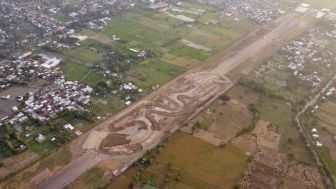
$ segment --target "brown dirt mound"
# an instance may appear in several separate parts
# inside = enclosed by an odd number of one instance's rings
[[[101,147],[110,147],[122,145],[125,145],[130,143],[130,141],[131,140],[127,139],[127,135],[118,134],[112,133],[110,133],[106,138],[102,140]]]

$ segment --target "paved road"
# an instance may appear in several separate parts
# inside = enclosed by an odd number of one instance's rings
[[[294,28],[298,25],[301,19],[296,16],[292,14],[289,14],[278,20],[280,20],[276,27],[270,32],[256,40],[232,57],[222,62],[216,67],[211,71],[213,72],[224,76],[224,75],[237,66],[255,55],[260,53],[275,40],[285,35]],[[87,170],[91,168],[98,163],[101,159],[105,157],[99,155],[97,156],[93,156],[88,153],[86,153],[77,159],[72,162],[58,173],[42,183],[35,189],[60,189],[66,186],[72,182]],[[148,99],[148,98],[139,101],[132,106],[126,109],[114,116],[116,118],[128,113],[135,106],[142,103]],[[120,157],[112,157],[117,161],[121,161]],[[153,93],[152,92],[151,96],[160,93],[157,91]],[[131,158],[129,162],[136,160],[136,158]],[[100,126],[96,126],[101,129],[104,125]]]
[[[79,177],[82,173],[87,171],[90,168],[94,166],[100,161],[102,160],[100,157],[93,153],[87,152],[75,160],[65,167],[64,167],[62,171],[51,177],[52,179],[46,181],[42,184],[35,188],[40,189],[41,188],[50,189],[58,189],[63,188],[69,184],[70,184],[69,181],[73,181],[74,179]],[[67,179],[67,178],[71,178],[72,179]]]
[[[225,74],[241,63],[247,60],[257,54],[261,52],[273,42],[273,41],[278,39],[290,31],[296,26],[299,24],[303,17],[295,18],[295,14],[290,14],[285,16],[285,17],[282,21],[276,28],[272,30],[263,37],[257,41],[249,45],[233,57],[223,61],[222,63],[217,66],[214,71],[218,73],[219,74]]]

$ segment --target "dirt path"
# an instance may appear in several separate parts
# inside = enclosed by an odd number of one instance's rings
[[[234,68],[257,54],[262,53],[264,49],[273,43],[273,41],[285,35],[298,25],[302,19],[293,14],[289,14],[276,21],[277,26],[264,36],[260,36],[252,41],[244,48],[234,56],[219,63],[219,65],[213,69],[204,71],[197,69],[186,73],[172,81],[156,91],[97,126],[94,130],[108,132],[113,132],[108,130],[108,126],[112,123],[117,127],[123,127],[132,121],[140,120],[145,120],[148,124],[149,132],[156,132],[149,138],[145,138],[140,142],[137,137],[137,143],[132,143],[128,146],[116,146],[108,147],[109,151],[96,151],[99,155],[92,157],[87,152],[71,163],[58,173],[51,177],[36,188],[41,189],[57,189],[62,188],[72,182],[79,176],[87,170],[91,168],[103,158],[111,158],[117,161],[125,162],[125,157],[133,157],[126,160],[129,165],[143,154],[146,150],[155,147],[168,134],[172,134],[186,122],[210,105],[219,96],[231,88],[233,83],[227,80],[225,75]],[[181,106],[173,110],[168,109],[162,112],[162,107],[156,111],[149,110],[147,105],[156,98],[154,97],[160,97],[161,99],[170,98]],[[139,149],[135,148],[137,144],[143,147]],[[130,155],[121,154],[126,152]],[[132,136],[129,136],[132,142]],[[123,149],[122,152],[117,150]],[[163,99],[161,103],[165,103]],[[85,140],[85,137],[80,140]]]
[[[334,187],[333,179],[328,176],[328,171],[322,161],[321,158],[318,153],[313,146],[315,146],[315,142],[311,136],[310,135],[308,130],[303,126],[301,122],[301,118],[309,108],[315,105],[323,94],[329,89],[332,84],[336,79],[336,74],[326,85],[321,91],[310,99],[306,104],[302,110],[298,112],[295,118],[295,121],[301,134],[306,141],[309,146],[309,148],[312,153],[314,159],[316,163],[319,167],[322,167],[322,173],[326,179],[325,178],[325,183],[327,188],[334,188],[333,185]]]

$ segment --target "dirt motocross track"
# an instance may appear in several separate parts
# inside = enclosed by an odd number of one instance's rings
[[[182,75],[156,91],[110,118],[90,131],[74,142],[71,148],[77,148],[77,151],[81,151],[80,155],[60,171],[44,181],[35,187],[39,189],[59,189],[64,187],[69,184],[86,171],[96,165],[100,161],[108,159],[120,163],[121,167],[129,166],[140,157],[149,149],[153,148],[165,138],[173,133],[189,120],[207,107],[212,102],[234,85],[234,83],[226,77],[226,74],[234,68],[252,58],[257,54],[261,54],[266,49],[273,43],[297,27],[302,27],[300,23],[304,22],[302,15],[288,14],[270,23],[277,26],[270,29],[267,26],[258,28],[257,30],[231,46],[229,50],[235,50],[235,55],[220,61],[216,66],[210,69],[199,69],[190,71]],[[119,137],[121,141],[119,142],[114,139],[109,140],[107,137]],[[119,165],[115,170],[121,169]]]

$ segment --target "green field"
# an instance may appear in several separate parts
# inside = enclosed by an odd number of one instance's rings
[[[147,89],[155,85],[159,84],[160,86],[166,83],[184,71],[182,67],[170,64],[165,63],[160,61],[151,61],[147,62],[147,61],[141,63],[137,65],[129,71],[128,76],[130,80],[135,82],[136,83],[142,88]]]
[[[109,113],[113,114],[119,112],[123,107],[124,109],[125,105],[120,99],[120,97],[116,96],[111,93],[112,94],[107,94],[103,96],[105,97],[96,97],[98,96],[93,97],[91,101],[92,103],[90,109],[98,116],[102,116],[107,114],[105,113]]]
[[[105,178],[104,180],[104,170],[103,170],[99,168],[92,168],[85,173],[78,179],[73,183],[67,186],[65,189],[83,189],[81,188],[90,189],[94,189],[101,188],[109,182],[109,180]]]
[[[102,80],[102,76],[99,75],[92,71],[86,66],[72,62],[66,62],[61,65],[61,68],[65,76],[66,81],[67,80],[76,81],[80,81],[85,83],[91,86],[91,87],[95,86],[98,82]]]
[[[318,108],[314,113],[305,115],[305,119],[306,125],[310,127],[307,129],[311,129],[312,127],[316,127],[324,130],[328,132],[333,135],[336,135],[336,104],[330,101],[326,101],[328,102],[321,103]]]
[[[309,153],[304,143],[301,139],[299,134],[293,121],[295,114],[292,110],[290,105],[281,100],[271,98],[267,98],[263,97],[259,102],[258,106],[258,110],[260,113],[260,119],[270,122],[277,125],[281,127],[283,131],[280,141],[279,146],[279,151],[285,154],[293,156],[296,160],[307,163],[311,164],[313,162]]]
[[[326,147],[324,147],[318,150],[320,154],[322,160],[326,166],[330,171],[333,179],[335,183],[336,179],[336,162],[331,156],[329,149]]]
[[[216,8],[208,7],[204,5],[188,3],[183,3],[182,6],[189,8],[201,8],[210,12],[204,12],[204,16],[196,17],[195,23],[187,23],[169,16],[165,13],[161,13],[142,9],[137,9],[130,12],[126,12],[116,15],[101,32],[86,30],[82,32],[94,38],[105,36],[110,39],[114,35],[121,38],[123,47],[129,48],[150,49],[158,55],[158,59],[164,60],[163,55],[169,53],[174,59],[169,62],[176,60],[177,65],[181,58],[191,59],[203,61],[215,53],[225,48],[245,34],[251,31],[256,27],[247,20],[243,18],[239,23],[228,18],[219,18],[215,17],[220,13]],[[214,51],[206,52],[186,45],[181,42],[182,38],[212,49]],[[206,24],[207,19],[218,19],[217,24]],[[120,42],[113,42],[114,46]],[[182,62],[181,66],[185,66]]]
[[[330,171],[333,179],[336,181],[336,162],[334,154],[335,154],[335,139],[333,138],[336,134],[336,104],[330,101],[328,101],[319,105],[319,107],[314,113],[310,114],[306,114],[304,121],[309,131],[313,127],[318,129],[318,133],[320,136],[319,141],[323,142],[323,147],[316,149],[320,154],[322,160],[326,166]],[[331,136],[332,140],[326,140],[328,136]]]
[[[82,64],[84,64],[90,66],[96,65],[101,63],[103,59],[102,58],[99,54],[97,50],[98,49],[86,47],[78,47],[80,48],[75,48],[64,52],[64,55],[78,61]]]
[[[244,153],[234,146],[230,144],[224,147],[217,147],[203,141],[190,135],[178,132],[172,138],[156,156],[154,162],[149,167],[145,169],[141,175],[141,179],[145,182],[161,188],[173,189],[174,188],[187,188],[202,189],[206,188],[210,189],[225,188],[230,189],[238,185],[246,167],[247,169],[248,157]],[[137,173],[136,168],[132,168],[112,182],[107,188],[126,188]]]

